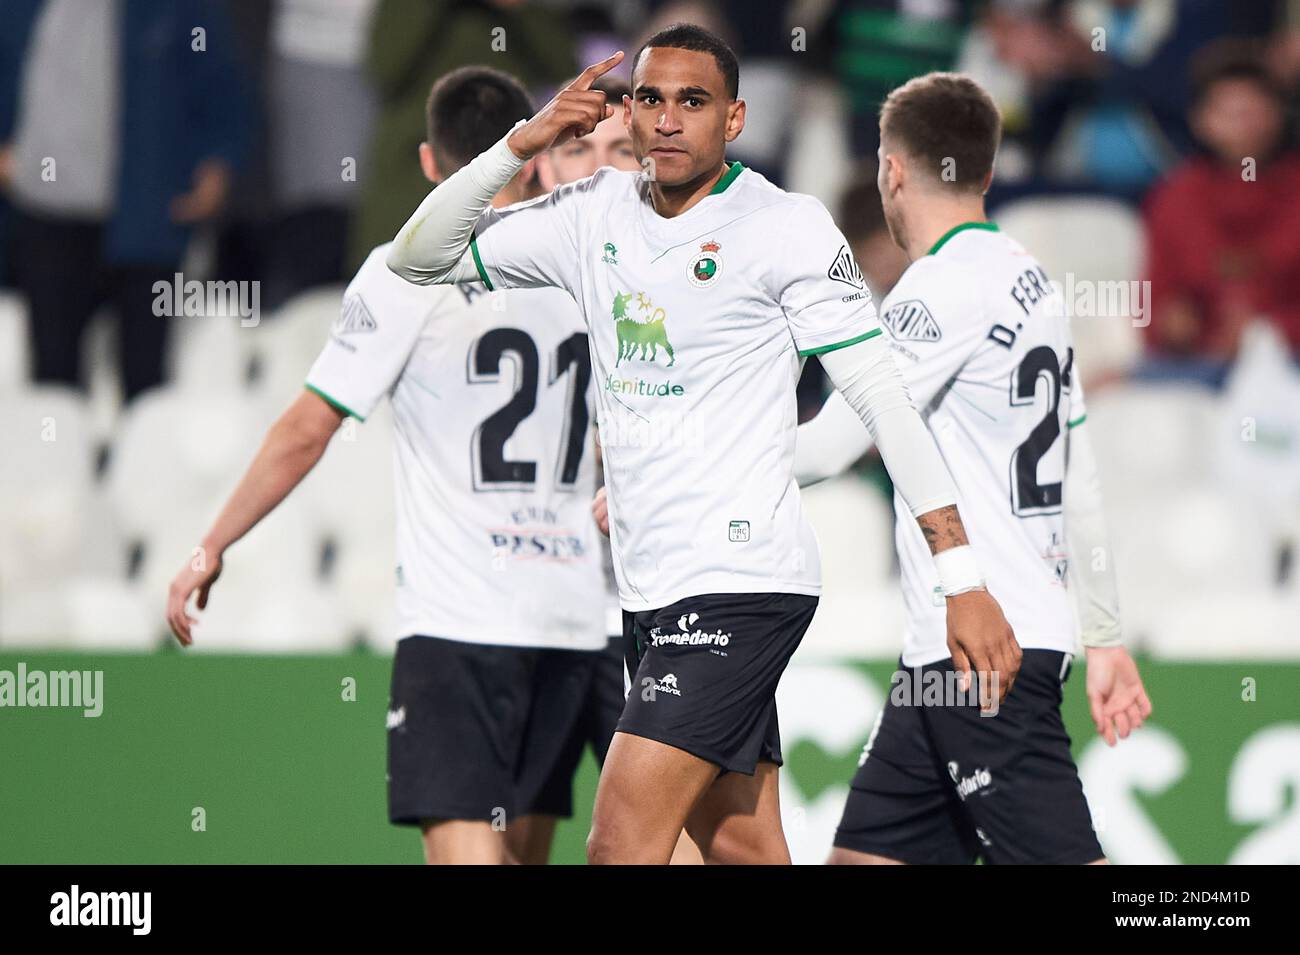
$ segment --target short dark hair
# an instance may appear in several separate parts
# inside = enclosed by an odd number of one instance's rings
[[[530,118],[534,113],[533,104],[522,84],[510,74],[484,66],[465,66],[445,74],[433,86],[427,102],[427,135],[442,175],[449,175],[493,145],[521,119]]]
[[[592,89],[605,92],[608,105],[621,106],[623,97],[631,95],[631,88],[628,82],[613,74],[605,74],[593,83]]]
[[[1285,101],[1283,90],[1265,64],[1264,49],[1259,43],[1248,39],[1226,38],[1208,44],[1194,55],[1190,71],[1194,105],[1200,105],[1217,83],[1238,79],[1249,82],[1280,103]]]
[[[910,80],[890,93],[881,108],[881,135],[897,142],[910,156],[935,171],[935,179],[960,192],[981,192],[992,168],[1001,137],[1001,121],[998,109],[987,92],[970,78],[956,73],[933,72]]]
[[[650,48],[670,48],[707,53],[713,56],[723,77],[726,90],[731,100],[738,96],[739,67],[737,57],[728,44],[718,36],[697,25],[688,23],[675,23],[656,33],[647,40],[638,51],[633,61],[633,72],[639,63],[643,53]]]

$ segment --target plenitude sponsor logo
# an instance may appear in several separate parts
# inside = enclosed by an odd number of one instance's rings
[[[151,928],[151,891],[98,892],[82,892],[78,884],[73,884],[68,892],[56,892],[51,897],[50,924],[54,926],[130,926],[134,935],[149,935]]]
[[[616,377],[610,372],[606,377],[605,389],[612,393],[651,397],[679,397],[685,394],[684,386],[665,381],[657,383],[648,382],[640,377],[630,378]]]
[[[25,662],[19,662],[16,671],[0,669],[0,707],[28,707],[83,708],[83,717],[98,718],[103,710],[103,671],[56,671],[28,670]]]

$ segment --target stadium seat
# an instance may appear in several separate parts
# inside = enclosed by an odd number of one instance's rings
[[[156,648],[162,639],[163,623],[161,595],[155,595],[151,605],[147,595],[126,580],[104,577],[70,576],[52,586],[8,594],[0,602],[0,647],[98,651],[148,651]]]
[[[1127,206],[1114,200],[1091,197],[1047,197],[1018,200],[998,209],[993,217],[1002,230],[1023,244],[1039,261],[1052,279],[1066,288],[1082,289],[1077,282],[1106,283],[1140,281],[1143,277],[1143,232],[1140,218]],[[1076,355],[1087,381],[1131,367],[1139,357],[1141,345],[1139,329],[1126,317],[1073,314],[1071,325]],[[1145,305],[1148,299],[1143,291],[1137,305]]]
[[[794,92],[794,108],[799,120],[799,135],[790,137],[786,169],[786,187],[791,191],[813,195],[831,210],[836,209],[842,192],[852,178],[851,145],[848,140],[848,127],[843,121],[846,93],[831,79],[810,81],[799,85]]]
[[[1280,546],[1293,537],[1300,514],[1300,375],[1291,361],[1289,346],[1275,327],[1257,321],[1244,328],[1239,355],[1225,384],[1213,440],[1215,471],[1224,487],[1233,488],[1242,505],[1242,519],[1255,521],[1259,533]]]
[[[187,390],[200,390],[217,394],[231,393],[246,387],[249,365],[256,348],[255,339],[258,329],[242,327],[238,318],[219,316],[183,317],[172,319],[174,339],[172,354],[172,379],[178,387]]]
[[[1133,640],[1145,646],[1152,641],[1171,640],[1173,632],[1183,631],[1190,647],[1202,641],[1215,642],[1226,653],[1240,636],[1234,628],[1219,629],[1182,612],[1192,598],[1209,593],[1241,605],[1273,587],[1274,566],[1268,541],[1241,520],[1235,499],[1210,482],[1200,481],[1107,509],[1125,630]],[[1169,621],[1176,617],[1180,622],[1172,632]]]
[[[1189,648],[1205,641],[1228,650],[1237,635],[1222,629],[1208,635],[1196,618],[1180,612],[1191,596],[1214,592],[1239,601],[1272,586],[1276,568],[1273,542],[1221,473],[1224,447],[1238,440],[1234,425],[1225,417],[1223,404],[1203,387],[1179,384],[1127,385],[1112,387],[1090,401],[1088,430],[1097,455],[1108,526],[1114,549],[1124,627],[1133,644],[1176,640],[1169,622],[1177,612]]]
[[[108,308],[100,308],[91,319],[81,343],[81,379],[86,389],[91,430],[97,440],[104,441],[110,437],[123,407],[123,393],[120,367],[117,358],[119,345],[116,318]]]
[[[1300,617],[1300,595],[1266,586],[1183,589],[1169,599],[1151,628],[1145,647],[1153,656],[1169,660],[1292,660],[1296,658],[1296,622]],[[1274,691],[1286,692],[1283,688],[1273,687]]]
[[[212,589],[208,608],[197,612],[194,649],[201,652],[326,653],[350,649],[354,639],[335,587],[319,578],[319,532],[302,500],[292,497],[228,551],[221,576]]]
[[[162,609],[167,586],[235,486],[257,449],[274,417],[254,395],[245,391],[216,400],[201,391],[167,388],[143,396],[127,411],[108,478],[108,490],[125,536],[143,546],[143,559],[136,579],[159,628],[164,625]],[[321,547],[328,532],[306,494],[292,495],[227,553],[223,570],[196,634],[196,646],[208,651],[323,652],[344,649],[352,645],[353,631],[334,589],[321,579]]]
[[[81,568],[90,566],[97,558],[84,531],[92,522],[93,445],[85,401],[75,392],[57,386],[22,387],[6,396],[0,422],[0,542],[0,594],[7,598],[22,590],[49,587]]]
[[[1108,503],[1121,500],[1142,502],[1157,499],[1198,475],[1208,474],[1213,468],[1216,430],[1220,421],[1214,395],[1205,388],[1188,384],[1122,384],[1107,389],[1089,400],[1087,429],[1097,457],[1103,493]]]
[[[316,526],[335,544],[336,560],[331,581],[338,594],[349,630],[362,633],[377,646],[391,649],[395,553],[394,532],[393,423],[390,405],[384,400],[364,423],[347,418],[317,466],[299,490]]]
[[[162,594],[171,577],[186,558],[255,453],[271,420],[259,403],[245,394],[214,396],[205,392],[166,387],[145,394],[130,406],[121,421],[107,477],[106,491],[124,538],[144,548],[138,576],[146,592]]]
[[[239,330],[245,333],[259,368],[260,388],[272,403],[281,406],[300,389],[308,371],[326,342],[331,328],[339,315],[343,291],[343,286],[331,286],[309,291],[294,298],[254,328]]]

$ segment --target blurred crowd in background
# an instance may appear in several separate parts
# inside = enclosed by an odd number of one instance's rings
[[[116,525],[89,535],[78,516],[69,541],[112,539],[113,561],[88,563],[97,574],[144,581],[146,564],[172,571],[210,511],[194,491],[157,523],[178,542],[168,554],[149,553],[127,513],[162,493],[147,476],[174,464],[199,412],[258,393],[282,407],[325,337],[340,290],[371,248],[391,238],[428,189],[416,163],[429,87],[439,75],[464,64],[491,64],[523,78],[540,103],[582,67],[679,19],[701,23],[726,38],[739,53],[748,125],[728,153],[787,189],[817,195],[834,213],[879,300],[908,264],[889,239],[876,189],[877,106],[890,89],[928,70],[964,70],[987,87],[1002,110],[1006,130],[989,199],[990,215],[1041,259],[1071,304],[1082,376],[1096,405],[1107,485],[1121,523],[1146,527],[1153,506],[1182,508],[1168,519],[1199,532],[1133,556],[1154,621],[1168,619],[1161,602],[1211,578],[1274,595],[1296,584],[1290,561],[1300,516],[1300,158],[1293,135],[1300,102],[1300,2],[1296,0],[705,0],[532,0],[6,0],[0,15],[0,407],[63,408],[88,446],[58,468],[88,469],[87,512]],[[28,491],[56,468],[6,455],[0,528],[0,636],[26,629],[74,628],[63,596],[14,612],[38,566],[65,497],[36,508]],[[158,317],[155,283],[197,279],[257,283],[258,328],[223,317]],[[210,481],[224,493],[252,453],[257,424],[227,441],[235,465]],[[825,388],[813,361],[800,388],[801,415],[814,414]],[[166,447],[167,458],[131,460],[131,443]],[[151,426],[132,420],[133,406],[153,394]],[[13,413],[3,439],[23,448],[22,417]],[[204,425],[236,434],[236,413]],[[42,628],[35,621],[61,601],[66,610]],[[126,491],[120,472],[145,477]],[[323,547],[322,574],[338,554]]]

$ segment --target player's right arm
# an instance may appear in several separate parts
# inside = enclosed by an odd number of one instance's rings
[[[623,54],[619,52],[585,70],[529,120],[517,125],[510,133],[433,189],[398,233],[387,258],[388,268],[409,282],[426,285],[482,281],[490,287],[564,286],[573,246],[564,219],[568,209],[559,208],[574,190],[558,189],[551,196],[510,207],[521,215],[493,215],[481,223],[494,196],[516,175],[527,160],[554,146],[591,132],[614,112],[603,92],[590,89],[594,81],[621,62]],[[493,246],[497,283],[493,282],[479,242]]]
[[[812,419],[800,425],[797,430],[794,470],[796,483],[802,488],[833,478],[845,472],[872,447],[872,439],[858,414],[848,404],[840,391],[834,390],[827,398],[822,407]]]
[[[181,645],[192,644],[194,619],[186,611],[189,598],[197,592],[197,609],[205,609],[210,589],[220,573],[224,552],[281,503],[318,462],[343,419],[349,415],[363,421],[397,382],[425,326],[449,295],[459,297],[455,290],[433,292],[401,281],[385,267],[382,247],[369,256],[344,294],[339,322],[307,376],[305,390],[270,428],[258,453],[193,556],[175,577],[168,592],[167,619]]]
[[[989,594],[957,508],[956,489],[937,445],[919,413],[887,343],[846,242],[820,203],[800,197],[794,210],[802,227],[797,241],[790,235],[775,268],[779,285],[777,295],[800,356],[817,355],[829,378],[871,434],[897,490],[917,522],[933,556],[943,594],[947,599],[948,646],[964,687],[970,685],[973,671],[988,677],[1000,700],[1008,693],[1020,667],[1021,651],[997,601]],[[981,680],[981,705],[988,710],[994,702]]]
[[[192,625],[196,622],[185,609],[190,598],[197,590],[197,608],[205,609],[210,589],[220,574],[224,552],[283,501],[317,463],[345,415],[314,392],[304,391],[270,428],[256,456],[191,559],[174,578],[168,591],[167,620],[180,644],[187,646],[192,643]]]

